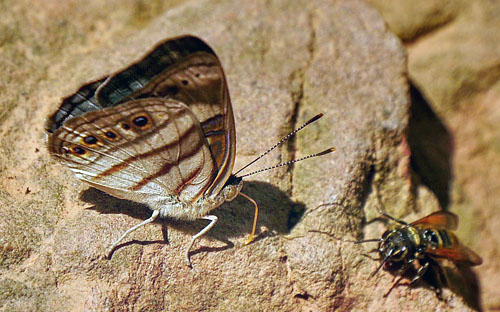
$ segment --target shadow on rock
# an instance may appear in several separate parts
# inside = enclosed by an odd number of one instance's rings
[[[246,182],[242,192],[254,199],[259,204],[259,215],[257,223],[256,240],[262,239],[266,236],[275,233],[286,234],[299,221],[305,209],[305,204],[291,201],[287,194],[270,184],[262,182]],[[221,249],[227,249],[235,246],[227,239],[245,235],[249,235],[252,229],[254,214],[254,206],[242,196],[238,196],[234,201],[224,204],[209,213],[218,216],[218,223],[205,235],[227,244]],[[94,188],[89,188],[80,194],[80,200],[95,205],[89,208],[104,214],[125,214],[134,218],[138,219],[138,223],[150,217],[152,212],[147,205],[116,198]],[[162,224],[163,228],[165,241],[169,241],[166,228],[175,229],[194,236],[209,223],[205,220],[198,220],[190,221],[168,218],[160,219],[154,222]],[[133,240],[133,233],[131,236],[126,238],[123,244],[119,245],[116,250],[134,243],[143,244],[160,243],[160,241],[150,242],[142,242]],[[201,248],[193,251],[191,255],[201,252],[210,251],[219,251],[220,249]],[[260,233],[259,228],[266,227],[268,233]]]
[[[414,84],[410,80],[411,110],[408,139],[411,151],[411,164],[413,169],[417,174],[422,182],[436,195],[442,208],[447,209],[450,199],[449,193],[451,181],[453,177],[452,170],[453,138],[445,125],[432,109],[428,102]]]
[[[446,277],[447,283],[448,288],[453,292],[457,294],[463,298],[466,304],[477,311],[481,311],[480,296],[480,288],[479,281],[476,275],[469,265],[463,265],[457,264],[454,266],[449,268],[447,267],[444,269]]]
[[[411,162],[412,168],[422,183],[432,191],[438,199],[441,207],[446,210],[450,203],[450,196],[449,192],[453,177],[452,166],[452,160],[454,149],[453,137],[444,123],[433,110],[428,102],[417,87],[410,80],[411,110],[411,116],[409,122],[409,130],[408,139],[411,151]],[[479,293],[479,283],[477,277],[469,266],[457,266],[452,269],[445,266],[440,267],[441,275],[444,275],[443,284],[456,294],[462,297],[467,304],[476,310],[480,310]],[[431,285],[435,286],[441,284],[434,279],[435,275],[424,276],[424,280]]]

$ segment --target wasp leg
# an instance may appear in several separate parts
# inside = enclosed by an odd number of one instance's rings
[[[410,282],[410,286],[411,285],[415,283],[422,278],[425,273],[427,270],[429,266],[429,262],[425,262],[425,264],[418,269],[417,273]]]
[[[380,214],[386,218],[391,220],[395,222],[405,226],[409,226],[410,225],[406,222],[402,220],[396,218],[388,214],[381,211],[379,211]]]
[[[429,262],[426,262],[425,264],[418,269],[417,273],[412,279],[408,285],[412,285],[421,279],[427,270],[429,266]],[[384,298],[388,296],[393,289],[400,284],[401,281],[404,277],[404,273],[406,272],[406,268],[405,268],[400,271],[401,275],[391,287],[388,292],[384,295]]]
[[[412,261],[411,261],[407,263],[398,271],[399,278],[396,281],[387,292],[383,297],[385,298],[391,293],[393,289],[399,285],[401,281],[404,277],[406,272]]]
[[[409,224],[406,222],[402,220],[396,218],[382,211],[380,207],[377,206],[377,209],[378,213],[386,218],[398,223],[402,225],[408,226]],[[378,193],[378,189],[375,190],[377,200],[379,203],[381,207],[383,207],[382,200],[381,202],[379,191]]]
[[[436,295],[438,299],[443,300],[442,292],[442,288],[446,285],[446,281],[445,283],[446,278],[445,274],[443,270],[440,266],[436,264],[431,262],[430,266],[433,272],[433,276],[434,280],[433,279],[434,284],[431,286],[434,288]],[[444,278],[445,280],[442,279]]]
[[[391,287],[387,292],[388,293],[385,293],[383,297],[386,298],[396,286],[398,286],[403,278],[404,278],[403,274],[401,274],[401,275]]]

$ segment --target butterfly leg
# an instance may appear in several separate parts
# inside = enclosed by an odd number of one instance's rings
[[[248,200],[254,205],[255,209],[254,219],[253,224],[252,231],[247,240],[245,243],[245,245],[247,245],[253,241],[255,236],[257,222],[259,210],[257,204],[252,198],[245,194],[240,192],[239,194]]]
[[[113,251],[117,246],[127,235],[141,227],[152,222],[157,218],[159,214],[159,210],[154,210],[150,218],[149,218],[129,229],[121,235],[122,236],[118,239],[107,249],[106,256],[109,259]]]
[[[195,241],[199,238],[204,235],[214,226],[218,219],[217,216],[213,215],[208,215],[201,218],[202,219],[210,220],[211,221],[208,225],[195,235],[192,238],[191,242],[186,250],[185,258],[189,267],[193,267],[192,266],[189,256],[189,253]]]

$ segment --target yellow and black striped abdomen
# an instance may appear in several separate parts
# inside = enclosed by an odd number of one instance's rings
[[[422,238],[427,244],[428,249],[444,248],[448,249],[450,248],[454,248],[458,246],[458,239],[451,231],[443,229],[422,229]]]

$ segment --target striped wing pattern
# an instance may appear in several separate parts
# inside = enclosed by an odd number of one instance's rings
[[[186,36],[161,42],[139,61],[121,71],[83,86],[73,95],[64,99],[60,108],[48,120],[46,128],[49,133],[49,151],[72,169],[80,179],[114,196],[149,204],[154,208],[167,202],[183,202],[191,205],[202,196],[218,195],[232,172],[235,153],[235,137],[234,120],[227,85],[220,62],[211,48],[198,38]]]
[[[115,107],[111,107],[98,112],[90,112],[80,117],[71,119],[50,138],[49,143],[50,150],[77,175],[77,177],[100,189],[118,197],[150,204],[154,206],[168,200],[168,195],[175,195],[185,202],[193,202],[208,188],[215,171],[209,148],[205,143],[200,123],[186,105],[173,100],[155,99],[144,99],[129,102]]]

